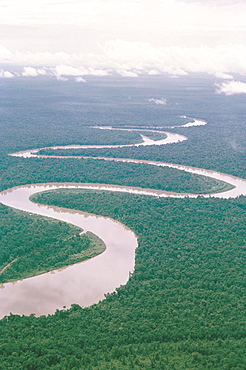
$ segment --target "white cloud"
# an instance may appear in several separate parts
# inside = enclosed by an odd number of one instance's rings
[[[154,70],[160,73],[166,73],[178,76],[185,75],[190,72],[205,72],[213,74],[246,73],[246,46],[238,45],[220,45],[213,47],[202,46],[198,48],[176,47],[154,47],[148,43],[130,42],[120,39],[108,41],[102,46],[103,56],[95,55],[88,55],[78,56],[77,63],[80,58],[83,65],[93,65],[95,69],[100,67],[121,71],[130,71],[136,74],[143,72],[148,73]],[[76,63],[75,59],[71,64]]]
[[[63,77],[58,75],[56,75],[57,80],[60,81],[64,81],[62,82],[68,81],[68,78]]]
[[[42,75],[43,76],[47,74],[46,70],[42,68],[38,68],[37,71],[38,75]]]
[[[246,73],[246,46],[242,45],[219,45],[214,47],[210,47],[203,45],[197,48],[177,47],[154,47],[147,43],[130,42],[118,39],[109,41],[102,47],[104,52],[104,58],[102,62],[109,67],[114,68],[118,66],[123,70],[132,70],[148,73],[153,70],[160,73],[165,72],[169,74],[178,76],[185,75],[190,72],[204,72],[228,78],[230,73]]]
[[[0,61],[5,62],[11,61],[12,57],[12,55],[11,51],[7,49],[7,48],[2,45],[0,45]]]
[[[23,67],[24,70],[21,75],[25,77],[36,77],[40,75],[42,76],[47,75],[47,71],[43,68],[36,68],[28,66],[29,67]]]
[[[87,81],[82,77],[77,77],[76,76],[75,81],[79,83],[80,82],[81,82],[85,83]]]
[[[117,70],[117,73],[123,77],[131,77],[135,78],[133,77],[138,77],[138,74],[129,70],[125,69],[125,70],[123,69],[121,70]]]
[[[87,74],[87,70],[83,68],[76,68],[72,66],[68,65],[57,65],[55,68],[55,74],[59,76],[76,76],[74,77],[81,76]]]
[[[39,52],[40,53],[22,52],[17,51],[12,54],[8,49],[0,47],[0,62],[6,63],[6,55],[10,63],[21,65],[30,65],[24,68],[23,76],[33,76],[49,74],[59,76],[71,76],[75,77],[88,75],[105,76],[116,72],[122,76],[129,77],[136,77],[141,74],[156,74],[167,73],[171,76],[180,76],[189,74],[191,72],[199,72],[212,74],[221,79],[232,79],[232,75],[236,73],[241,74],[246,74],[246,45],[218,45],[214,47],[209,47],[204,45],[197,48],[177,47],[154,47],[147,43],[130,42],[120,39],[108,41],[101,46],[102,54],[76,54]],[[37,67],[41,65],[46,66],[42,68]]]
[[[29,44],[33,39],[43,37],[42,44],[46,43],[46,51],[57,47],[57,41],[62,38],[64,42],[64,51],[71,50],[72,44],[74,53],[79,48],[79,52],[88,52],[93,43],[105,41],[114,38],[125,38],[129,41],[139,42],[144,40],[158,47],[162,46],[177,46],[196,47],[203,44],[211,45],[227,42],[234,43],[237,34],[242,43],[245,35],[245,21],[246,5],[244,1],[225,1],[216,0],[212,1],[196,0],[106,0],[79,0],[1,0],[0,7],[0,25],[22,29],[26,29],[25,39]],[[86,44],[87,50],[83,50],[79,43],[75,43],[73,39],[76,35],[81,41],[85,33],[89,39],[87,44],[83,43],[83,48]],[[7,37],[20,46],[19,37],[16,32],[10,32]],[[23,50],[31,50],[28,45],[22,42]],[[33,48],[41,43],[32,44]],[[55,28],[59,29],[56,35]],[[38,33],[39,28],[43,31]]]
[[[88,68],[82,67],[74,67],[70,65],[65,65],[61,64],[56,66],[53,70],[53,75],[54,73],[56,77],[60,77],[65,76],[75,77],[76,82],[85,82],[85,81],[82,76],[88,75],[101,76],[107,76],[108,74],[107,70],[97,69],[96,69],[89,67]]]
[[[38,73],[36,69],[32,67],[24,67],[24,72],[22,72],[22,76],[29,77],[29,76],[34,77],[38,76]]]
[[[233,80],[232,74],[246,74],[246,26],[245,21],[246,1],[232,0],[116,0],[0,0],[0,29],[2,46],[0,44],[0,63],[11,63],[25,67],[22,76],[30,77],[49,75],[61,80],[72,78],[82,81],[86,75],[104,76],[117,73],[125,77],[136,77],[142,74],[152,75],[166,73],[173,77],[186,75],[192,72],[203,72],[211,74],[222,80]],[[1,77],[14,77],[13,72],[1,72]],[[221,85],[221,89],[227,88]]]
[[[152,75],[159,75],[160,73],[160,72],[154,69],[147,72],[149,73],[147,74]]]
[[[0,78],[13,78],[15,75],[9,71],[5,71],[1,69],[0,72]]]
[[[191,72],[198,72],[213,74],[218,78],[226,80],[232,79],[232,75],[236,73],[241,74],[246,74],[246,45],[219,45],[214,47],[202,46],[198,48],[176,47],[154,47],[147,43],[130,42],[120,39],[108,41],[101,46],[102,54],[87,54],[49,53],[45,52],[41,53],[21,52],[17,51],[12,54],[8,49],[0,47],[0,62],[6,63],[6,55],[9,62],[19,65],[30,65],[24,68],[23,76],[35,76],[48,74],[58,76],[71,76],[75,77],[88,75],[105,76],[116,72],[122,76],[129,77],[136,77],[142,74],[156,74],[167,73],[171,76],[180,76],[189,74]],[[37,67],[41,65],[46,66],[42,68]]]
[[[217,85],[218,88],[216,92],[219,94],[231,95],[238,94],[246,94],[246,83],[245,83],[238,81],[233,81],[235,80],[229,82],[225,82],[219,85]]]
[[[233,79],[233,76],[229,74],[221,72],[218,72],[214,74],[217,78],[223,79],[225,80],[229,80]]]
[[[167,105],[167,99],[162,98],[160,99],[151,98],[147,100],[150,102],[153,102],[158,105]]]

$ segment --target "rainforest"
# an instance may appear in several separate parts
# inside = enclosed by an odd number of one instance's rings
[[[30,200],[40,208],[48,206],[58,212],[85,213],[87,218],[93,215],[113,220],[133,234],[137,241],[125,278],[90,304],[78,304],[77,299],[60,305],[50,311],[40,312],[33,306],[28,314],[22,311],[23,295],[11,297],[14,308],[5,313],[6,300],[1,298],[0,343],[0,368],[7,369],[246,369],[245,286],[245,248],[246,244],[245,221],[246,205],[245,142],[245,102],[242,96],[227,96],[215,94],[212,79],[196,74],[175,79],[156,76],[140,77],[136,79],[116,77],[89,77],[86,83],[56,81],[45,77],[0,81],[5,94],[0,104],[2,141],[1,145],[0,242],[0,296],[7,297],[8,290],[47,274],[52,277],[77,265],[83,266],[104,256],[108,245],[99,235],[68,222],[24,211],[18,206],[20,198],[7,205],[6,197],[20,187],[30,188],[39,184],[48,184],[44,190],[33,194]],[[79,295],[86,291],[86,286],[76,278],[73,282]],[[95,273],[102,281],[106,273],[98,268]],[[155,99],[166,99],[166,105],[155,104]],[[167,143],[170,132],[176,141]],[[215,174],[227,174],[223,180]],[[112,237],[120,239],[116,231]],[[57,190],[50,189],[55,184]],[[202,173],[193,170],[203,169]]]

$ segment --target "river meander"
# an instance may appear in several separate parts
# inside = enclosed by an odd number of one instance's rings
[[[104,299],[105,294],[113,292],[118,287],[127,283],[130,273],[134,272],[135,258],[135,250],[137,246],[137,239],[133,232],[121,224],[111,219],[76,211],[37,204],[30,201],[29,197],[35,193],[62,188],[68,188],[100,190],[123,192],[160,197],[197,197],[198,194],[173,193],[160,190],[146,189],[113,185],[68,183],[54,184],[33,184],[9,189],[0,193],[0,202],[8,206],[31,213],[53,218],[70,223],[79,227],[85,232],[89,231],[95,234],[104,241],[106,248],[105,252],[91,259],[65,268],[15,282],[2,284],[0,291],[0,318],[11,313],[16,314],[23,314],[28,315],[34,312],[37,316],[55,313],[55,309],[61,309],[65,306],[68,308],[75,303],[83,307],[87,307]],[[206,197],[213,196],[221,198],[237,197],[239,195],[246,195],[246,180],[213,171],[195,168],[176,164],[141,160],[113,158],[96,158],[104,160],[122,161],[132,163],[143,163],[158,166],[166,166],[220,180],[232,185],[232,189],[225,192],[206,195]],[[42,149],[36,149],[11,154],[21,157],[49,157],[47,156],[39,156],[38,152]],[[146,137],[143,137],[145,145],[156,145]],[[63,159],[67,156],[56,157]]]
[[[112,292],[121,285],[126,283],[129,277],[129,273],[134,271],[135,249],[137,246],[137,240],[133,232],[121,224],[111,219],[72,210],[63,210],[59,208],[35,204],[30,201],[29,197],[35,193],[46,190],[56,189],[62,186],[50,185],[38,185],[36,186],[25,186],[1,193],[0,198],[1,202],[5,205],[32,213],[53,218],[70,223],[79,227],[85,232],[89,231],[100,237],[104,242],[106,246],[105,252],[89,260],[58,270],[22,280],[12,283],[3,284],[0,290],[0,318],[10,313],[27,315],[33,313],[39,315],[53,313],[57,309],[62,309],[63,306],[70,307],[72,303],[76,303],[82,306],[89,306],[105,298],[104,294]],[[74,188],[78,186],[64,185],[62,187]]]

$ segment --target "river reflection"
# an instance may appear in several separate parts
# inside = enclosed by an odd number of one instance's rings
[[[56,309],[62,309],[63,306],[70,307],[72,303],[76,303],[82,306],[86,307],[98,302],[103,299],[105,294],[112,292],[118,287],[126,283],[129,277],[129,273],[133,271],[135,262],[135,249],[137,246],[137,240],[133,232],[121,224],[111,219],[82,213],[82,212],[64,210],[53,207],[42,206],[33,203],[29,200],[29,196],[40,191],[56,189],[61,186],[28,186],[17,188],[0,194],[0,201],[4,204],[22,210],[37,214],[54,218],[71,223],[82,228],[85,232],[90,231],[100,237],[106,245],[106,250],[102,254],[91,259],[68,267],[64,269],[44,274],[12,283],[3,284],[0,290],[0,317],[7,315],[11,312],[14,314],[23,314],[28,315],[32,313],[39,315],[54,313]]]
[[[2,284],[0,291],[0,318],[11,313],[28,315],[34,312],[37,316],[55,313],[55,309],[61,309],[65,306],[70,307],[74,302],[84,307],[97,303],[104,298],[106,293],[110,293],[128,281],[129,275],[134,270],[135,258],[135,250],[137,246],[137,239],[133,232],[121,224],[111,219],[99,216],[91,215],[76,211],[35,204],[28,199],[31,195],[42,191],[63,188],[70,188],[115,191],[162,197],[197,197],[199,194],[187,194],[173,193],[160,190],[145,189],[112,185],[92,184],[79,184],[68,183],[64,184],[44,184],[28,185],[7,190],[0,194],[0,202],[10,207],[36,214],[53,218],[70,223],[95,234],[105,242],[106,249],[101,255],[58,271],[54,271],[13,283]],[[213,171],[168,163],[133,159],[92,157],[98,160],[116,161],[134,163],[142,163],[157,166],[174,168],[199,175],[213,178],[230,184],[233,188],[228,191],[203,196],[207,197],[212,196],[222,198],[236,197],[240,195],[246,195],[246,180]],[[146,145],[160,145],[182,141],[188,139],[184,136],[165,132],[167,137],[156,142],[141,134],[143,142],[133,146]],[[38,154],[41,149],[35,149],[11,154],[11,155],[25,158],[34,157],[48,158],[49,156]],[[53,147],[53,149],[116,147],[122,146],[83,146],[77,145],[73,146]],[[196,120],[183,126],[204,125],[205,121]],[[58,158],[85,158],[80,156],[51,156]]]
[[[89,260],[66,268],[62,270],[44,274],[13,283],[3,284],[0,290],[0,317],[7,315],[11,312],[15,314],[23,314],[27,315],[33,313],[39,315],[52,313],[64,306],[69,307],[73,302],[83,306],[89,306],[102,300],[105,294],[112,292],[118,287],[126,283],[130,272],[134,270],[135,252],[137,245],[137,240],[133,232],[121,224],[111,219],[60,208],[35,204],[30,201],[29,197],[36,193],[47,190],[54,190],[60,188],[75,188],[124,192],[162,197],[194,197],[198,195],[173,193],[157,190],[145,189],[112,185],[86,184],[67,184],[32,185],[14,188],[0,193],[0,201],[6,205],[21,210],[67,222],[82,228],[84,232],[89,231],[99,236],[107,246],[106,251],[100,255]],[[215,196],[220,198],[235,197],[241,194],[246,195],[246,181],[235,177],[204,170],[190,168],[190,172],[204,174],[204,171],[210,176],[231,183],[235,188],[227,192],[214,194]],[[186,166],[179,166],[183,169]]]

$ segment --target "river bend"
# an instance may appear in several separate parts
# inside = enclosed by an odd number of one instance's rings
[[[91,259],[65,268],[15,282],[2,284],[0,291],[0,318],[11,313],[16,314],[23,314],[28,315],[34,312],[37,316],[55,313],[56,309],[68,308],[74,303],[87,307],[104,299],[105,294],[113,292],[119,286],[127,283],[130,274],[134,271],[135,259],[135,250],[137,246],[137,239],[133,232],[120,223],[110,219],[77,211],[36,204],[30,201],[29,197],[33,194],[47,190],[53,190],[61,188],[68,188],[115,191],[160,197],[196,197],[200,194],[173,193],[165,191],[107,184],[52,183],[48,184],[34,184],[12,188],[0,193],[0,202],[13,208],[35,214],[53,218],[70,223],[79,227],[85,232],[89,231],[95,234],[105,242],[106,250],[102,254]],[[240,195],[246,195],[246,180],[213,171],[176,164],[152,161],[118,158],[93,158],[97,160],[118,161],[132,163],[142,163],[157,166],[174,168],[188,172],[209,177],[226,182],[234,187],[230,190],[225,192],[203,195],[207,197],[212,196],[222,198],[236,197]],[[161,145],[180,142],[188,138],[181,135],[159,131],[166,134],[166,138],[154,141],[141,134],[142,142],[138,144],[112,146],[100,145],[73,145],[34,149],[11,154],[11,155],[26,158],[35,157],[50,158],[46,155],[39,155],[40,149],[48,149],[107,148],[127,146],[154,145]],[[205,125],[206,121],[194,120],[195,121],[182,126],[185,127]],[[62,159],[71,158],[77,159],[85,157],[79,156],[51,156]],[[144,131],[154,131],[149,128]],[[128,127],[126,130],[135,130]]]

